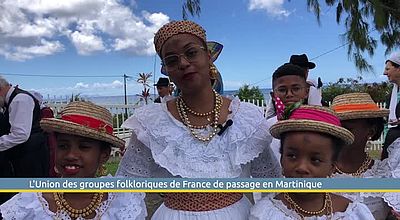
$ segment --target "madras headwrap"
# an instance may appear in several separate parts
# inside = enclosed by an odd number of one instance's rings
[[[223,47],[223,45],[217,42],[213,41],[209,41],[208,43],[207,41],[207,47],[210,52],[211,56],[211,60],[214,62],[218,57],[222,51]]]
[[[159,29],[155,35],[154,39],[154,43],[157,54],[161,57],[161,50],[164,43],[171,37],[175,35],[185,33],[194,35],[201,39],[205,44],[206,40],[206,34],[204,29],[199,25],[191,21],[184,20],[182,21],[172,21],[166,24]]]

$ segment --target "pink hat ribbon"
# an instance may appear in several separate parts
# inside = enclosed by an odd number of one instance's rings
[[[339,118],[332,114],[327,112],[314,109],[299,108],[294,110],[292,114],[290,115],[289,119],[302,120],[310,120],[322,122],[338,126],[342,126],[341,125]]]

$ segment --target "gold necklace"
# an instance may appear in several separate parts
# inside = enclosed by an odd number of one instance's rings
[[[182,101],[182,103],[181,103],[184,109],[188,111],[190,114],[201,117],[212,115],[214,113],[215,109],[212,110],[208,112],[204,113],[200,113],[195,111],[189,107],[187,105],[183,99],[181,95],[180,97]],[[215,90],[213,90],[214,94],[214,97],[218,96],[217,95]]]
[[[292,199],[288,193],[284,193],[284,198],[297,213],[301,215],[300,216],[303,218],[305,217],[301,214],[303,213],[309,215],[318,215],[322,214],[326,209],[327,213],[327,214],[332,213],[332,206],[331,198],[329,194],[330,193],[325,193],[324,202],[323,206],[320,210],[316,211],[309,211],[302,208]],[[330,208],[331,210],[329,210],[329,206]]]
[[[214,94],[214,107],[212,111],[214,115],[213,121],[205,125],[198,126],[194,125],[192,125],[190,121],[187,113],[188,109],[190,109],[187,105],[185,108],[184,103],[182,97],[178,97],[176,101],[177,109],[181,120],[184,124],[186,126],[190,129],[191,134],[197,139],[201,141],[206,142],[210,141],[217,133],[218,129],[218,123],[222,106],[223,102],[222,96],[218,94],[215,90],[213,90]],[[207,136],[203,136],[198,133],[200,132],[196,132],[195,129],[201,129],[206,128],[210,123],[212,126],[212,130]],[[206,115],[205,115],[201,117],[208,116]]]
[[[361,165],[356,171],[352,173],[348,173],[343,171],[336,165],[335,166],[336,171],[340,174],[347,174],[356,177],[361,177],[361,176],[369,167],[373,160],[369,155],[368,153],[365,159]]]
[[[91,215],[101,204],[103,199],[104,194],[102,193],[95,193],[92,198],[92,199],[88,206],[82,209],[76,209],[70,206],[67,201],[64,197],[63,193],[54,192],[53,194],[57,207],[57,211],[61,210],[66,212],[71,218],[76,218],[80,217],[84,218]]]

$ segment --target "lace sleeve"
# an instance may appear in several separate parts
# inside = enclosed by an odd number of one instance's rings
[[[120,163],[117,171],[115,176],[136,177],[147,178],[152,176],[153,171],[159,167],[155,162],[152,156],[150,149],[138,140],[136,134],[132,131],[132,135],[129,141],[128,146],[124,155]]]
[[[255,178],[278,178],[282,177],[282,174],[281,167],[272,150],[269,146],[264,149],[264,150],[258,157],[251,162],[251,176]]]

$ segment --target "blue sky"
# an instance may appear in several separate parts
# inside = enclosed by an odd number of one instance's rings
[[[152,43],[154,32],[166,22],[181,19],[181,1],[165,0],[128,1],[110,0],[18,0],[6,0],[1,2],[0,29],[3,33],[0,37],[0,72],[13,84],[18,84],[22,89],[39,91],[46,97],[75,94],[90,95],[123,95],[123,73],[136,78],[139,72],[155,72],[156,81],[161,76],[159,58],[155,56],[155,52]],[[226,90],[238,89],[244,83],[266,88],[271,88],[271,75],[276,68],[288,61],[291,54],[306,53],[309,58],[316,57],[343,44],[340,35],[345,32],[344,25],[337,25],[335,18],[336,8],[322,7],[321,25],[319,26],[313,13],[307,10],[306,1],[262,0],[242,0],[232,1],[228,0],[210,1],[203,0],[201,17],[189,17],[203,26],[207,32],[207,38],[222,43],[224,48],[216,64],[222,74]],[[321,77],[325,83],[335,81],[341,77],[354,77],[358,75],[353,62],[348,60],[346,46],[313,60],[318,66],[310,72],[312,78]],[[385,60],[384,47],[379,45],[374,57],[368,59],[377,72],[362,75],[366,82],[379,82],[387,79],[382,74]],[[128,83],[128,95],[139,93],[141,86],[131,79]],[[29,77],[8,74],[22,74],[62,76],[108,76],[104,77]]]

